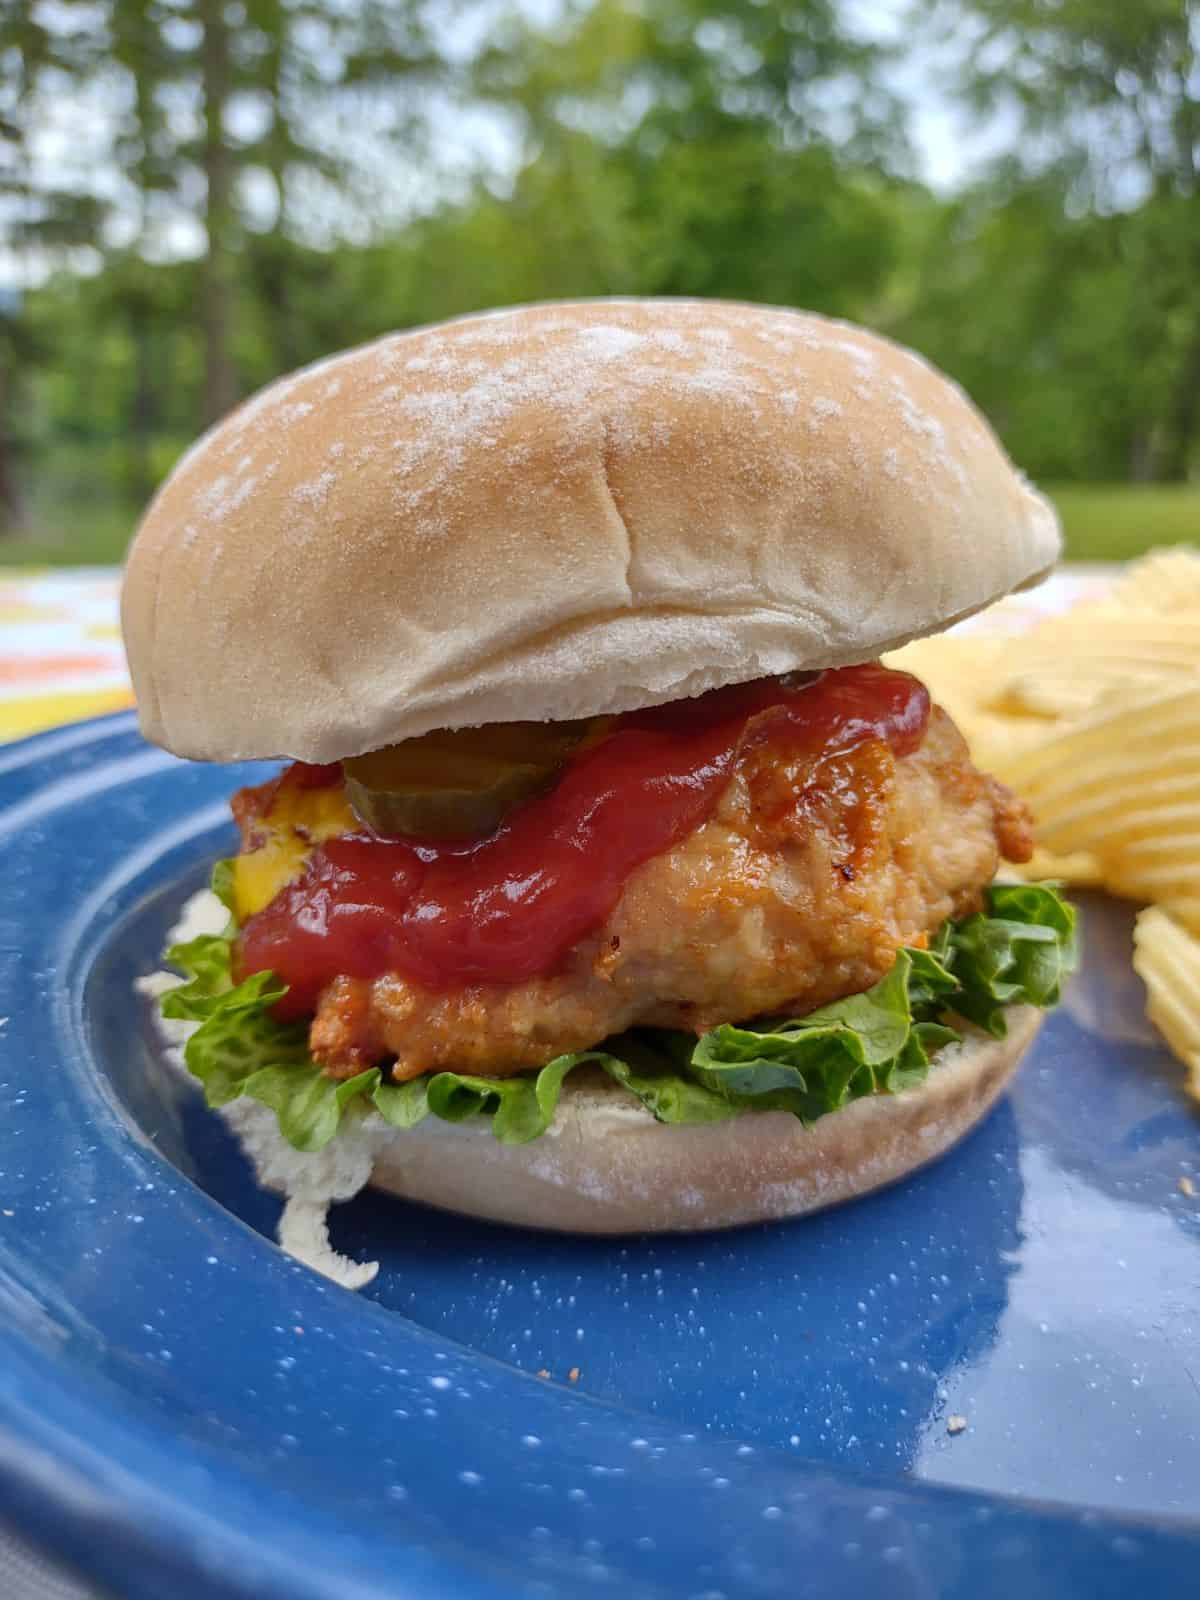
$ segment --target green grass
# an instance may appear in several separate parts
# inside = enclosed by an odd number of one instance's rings
[[[1051,486],[1050,492],[1059,510],[1065,531],[1067,559],[1079,560],[1127,560],[1157,546],[1192,542],[1200,545],[1200,486],[1071,485]]]
[[[1117,485],[1053,485],[1050,490],[1063,519],[1068,558],[1078,560],[1125,560],[1159,545],[1193,542],[1200,544],[1200,486],[1145,487]],[[0,566],[31,565],[107,564],[119,562],[138,517],[137,509],[101,499],[91,505],[75,500],[54,511],[42,510],[28,531],[0,538]]]
[[[137,520],[137,512],[109,505],[101,505],[93,508],[73,507],[51,516],[42,516],[28,529],[0,537],[0,568],[7,566],[112,565],[120,562]]]

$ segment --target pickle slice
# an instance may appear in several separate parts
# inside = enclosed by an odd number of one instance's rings
[[[493,832],[513,806],[547,785],[570,754],[607,727],[608,718],[568,723],[508,723],[448,732],[436,732],[342,762],[347,795],[357,815],[376,833],[439,839],[467,839]]]

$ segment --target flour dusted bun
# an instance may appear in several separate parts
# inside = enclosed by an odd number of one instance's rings
[[[945,1152],[985,1115],[1011,1076],[1043,1020],[1040,1010],[1025,1006],[1008,1012],[1009,1036],[1000,1041],[970,1028],[963,1044],[942,1051],[922,1086],[901,1093],[862,1098],[806,1127],[788,1112],[750,1113],[730,1122],[700,1126],[663,1126],[608,1079],[581,1086],[568,1079],[556,1120],[544,1136],[525,1146],[500,1145],[483,1118],[456,1124],[429,1118],[416,1129],[397,1132],[378,1146],[370,1183],[393,1193],[474,1217],[555,1231],[598,1233],[695,1231],[797,1216],[862,1195],[908,1174]]]
[[[916,356],[864,330],[805,313],[712,301],[618,300],[528,306],[390,336],[275,383],[216,427],[182,460],[148,511],[129,555],[122,620],[144,733],[185,756],[214,759],[281,756],[328,762],[439,728],[616,712],[698,693],[720,683],[860,661],[942,627],[1047,572],[1060,550],[1055,513],[1014,471],[984,420],[959,389]]]

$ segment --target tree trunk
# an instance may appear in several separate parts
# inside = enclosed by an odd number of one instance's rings
[[[140,504],[147,501],[155,486],[152,459],[152,437],[157,414],[157,400],[154,381],[154,344],[152,336],[150,315],[145,307],[138,307],[130,331],[135,356],[134,389],[132,398],[129,455],[129,484],[134,499]]]
[[[0,364],[0,536],[16,531],[22,523],[22,506],[16,479],[15,442],[10,424],[10,414],[14,396],[12,375],[7,362]]]
[[[1129,443],[1127,457],[1128,478],[1135,483],[1147,483],[1154,479],[1155,454],[1152,432],[1144,425],[1134,430]]]
[[[266,151],[267,163],[276,190],[277,212],[267,248],[268,275],[266,302],[271,311],[274,352],[278,372],[289,372],[299,365],[300,356],[292,291],[288,271],[291,255],[289,227],[289,132],[286,120],[284,56],[289,44],[289,29],[292,25],[282,6],[275,16],[272,34],[272,48],[267,65],[269,87],[273,105],[273,123]]]
[[[1160,463],[1160,478],[1167,482],[1183,482],[1188,479],[1200,429],[1200,318],[1185,353],[1174,387],[1173,398],[1168,417],[1167,443]]]
[[[198,9],[203,28],[202,63],[205,126],[204,165],[207,187],[205,215],[207,246],[202,285],[202,315],[205,363],[204,384],[204,421],[209,424],[227,413],[237,401],[237,385],[231,352],[234,296],[232,222],[233,163],[224,128],[224,114],[231,87],[230,37],[225,15],[225,0],[201,0]]]

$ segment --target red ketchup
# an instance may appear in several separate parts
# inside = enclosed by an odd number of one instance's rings
[[[321,989],[339,974],[368,980],[393,972],[433,990],[524,982],[557,969],[573,947],[609,916],[633,870],[689,835],[711,814],[742,750],[769,739],[793,749],[846,750],[869,739],[884,740],[899,757],[917,750],[925,734],[930,704],[927,690],[913,677],[872,664],[802,677],[759,680],[623,716],[609,735],[569,761],[553,787],[518,806],[495,833],[475,841],[431,842],[352,833],[316,848],[303,875],[247,922],[238,941],[241,976],[270,968],[290,987],[276,1013],[286,1019],[313,1013]]]

